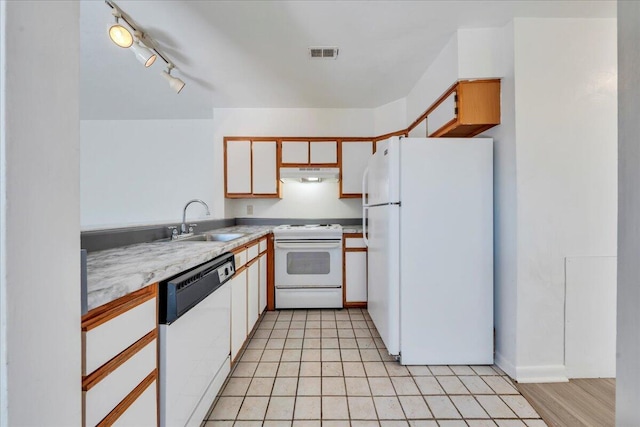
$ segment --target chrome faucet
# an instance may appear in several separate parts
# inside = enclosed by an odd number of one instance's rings
[[[206,215],[210,215],[209,207],[208,206],[205,202],[199,199],[194,199],[187,202],[183,210],[183,215],[181,227],[181,234],[186,234],[191,233],[193,232],[193,228],[197,224],[191,224],[188,229],[187,227],[186,220],[186,212],[189,205],[196,202],[201,204],[205,207],[206,211]]]

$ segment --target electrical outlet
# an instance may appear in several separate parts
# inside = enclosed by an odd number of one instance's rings
[[[249,215],[253,215],[253,205],[247,205],[246,208],[246,214]]]

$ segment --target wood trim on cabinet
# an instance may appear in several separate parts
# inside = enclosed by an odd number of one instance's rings
[[[157,328],[151,331],[127,348],[87,376],[83,377],[82,382],[82,391],[88,391],[106,377],[127,361],[154,340],[157,340],[158,336]]]
[[[367,302],[348,302],[344,304],[344,308],[367,308]]]
[[[121,415],[125,413],[127,409],[131,406],[154,381],[158,382],[158,370],[156,368],[131,391],[110,413],[106,415],[104,419],[97,424],[97,427],[104,427],[113,425]]]
[[[273,233],[270,233],[267,238],[268,239],[267,246],[267,306],[266,310],[271,311],[275,310],[275,286],[274,288],[275,277],[274,244]]]
[[[363,234],[361,231],[360,233],[356,232],[354,233],[343,233],[343,239],[350,238],[363,238]]]
[[[242,272],[247,269],[247,264],[237,267],[236,268],[234,275],[236,275]]]
[[[251,267],[253,264],[259,261],[260,254],[258,254],[255,258],[250,261],[247,262],[246,267],[247,268]]]
[[[81,330],[84,332],[91,330],[151,299],[156,298],[158,287],[158,283],[154,283],[136,291],[93,309],[81,317]]]

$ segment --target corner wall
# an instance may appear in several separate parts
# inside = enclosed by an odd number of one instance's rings
[[[617,106],[616,21],[612,19],[516,19],[514,24],[515,72],[515,108],[517,197],[517,380],[522,381],[554,381],[566,379],[565,364],[565,328],[565,260],[569,257],[590,257],[591,264],[599,264],[606,269],[604,256],[616,256],[617,175]],[[615,292],[615,277],[609,277],[610,292]]]
[[[619,185],[618,270],[617,369],[616,392],[616,426],[621,427],[632,427],[640,425],[640,411],[638,407],[640,400],[640,318],[640,264],[637,257],[640,252],[640,145],[638,140],[640,133],[640,76],[638,72],[640,65],[640,49],[637,44],[640,39],[640,2],[618,1],[618,22],[619,110],[618,127]]]
[[[81,425],[80,243],[79,221],[79,4],[75,2],[3,1],[0,7],[3,22],[0,37],[3,42],[1,66],[2,98],[0,183],[2,190],[0,241],[1,271],[0,275],[2,327],[0,346],[6,358],[0,357],[3,365],[0,414],[0,424],[12,426],[74,426]],[[34,56],[40,62],[34,65]]]

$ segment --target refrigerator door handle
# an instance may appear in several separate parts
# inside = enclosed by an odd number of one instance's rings
[[[369,172],[369,167],[367,166],[363,174],[362,185],[362,197],[363,203],[362,214],[363,234],[363,238],[364,242],[367,247],[369,246],[367,235],[366,224],[366,215],[368,208],[367,188],[366,187],[368,174]]]

